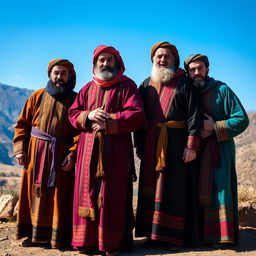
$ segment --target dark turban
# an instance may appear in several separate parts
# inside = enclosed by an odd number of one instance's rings
[[[51,60],[48,64],[48,77],[50,77],[50,74],[53,67],[59,65],[57,66],[62,66],[66,67],[69,71],[71,75],[71,76],[70,80],[73,86],[74,89],[76,82],[76,73],[74,69],[74,65],[66,59],[53,59],[55,60]]]
[[[151,60],[153,63],[153,58],[157,49],[162,48],[168,48],[171,52],[173,55],[175,59],[175,67],[178,68],[180,64],[180,60],[177,48],[173,45],[168,42],[159,42],[157,43],[152,47],[151,52]]]
[[[191,63],[195,61],[200,61],[204,62],[204,63],[207,69],[209,66],[209,61],[207,56],[206,55],[198,54],[193,54],[191,55],[185,59],[184,63],[184,67],[187,72],[188,70],[190,62]]]

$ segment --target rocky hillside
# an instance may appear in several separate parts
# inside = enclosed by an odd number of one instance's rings
[[[19,88],[2,84],[0,82],[0,141],[0,163],[11,165],[14,163],[13,159],[11,158],[12,152],[12,141],[14,132],[13,131],[13,126],[15,123],[26,100],[32,92],[31,90]]]
[[[236,160],[238,180],[238,184],[243,185],[249,185],[256,186],[256,112],[252,113],[249,113],[250,124],[249,125],[245,132],[235,138],[236,146]]]

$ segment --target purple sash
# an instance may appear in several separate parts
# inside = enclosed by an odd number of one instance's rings
[[[41,140],[48,141],[50,142],[50,151],[52,154],[52,159],[49,176],[47,182],[47,188],[51,188],[53,187],[55,182],[57,165],[58,149],[58,142],[63,142],[67,143],[71,142],[71,138],[69,137],[59,137],[57,138],[46,133],[40,130],[35,127],[32,127],[31,134],[31,136]]]

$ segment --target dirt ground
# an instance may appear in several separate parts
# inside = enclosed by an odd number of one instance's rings
[[[160,255],[191,256],[231,256],[235,255],[240,256],[256,256],[256,229],[248,228],[240,228],[240,244],[229,248],[224,250],[214,250],[206,246],[195,248],[183,248],[180,252],[176,253],[171,253],[164,249],[159,248],[151,249],[153,248],[147,249],[141,248],[142,242],[143,244],[143,239],[136,239],[134,243],[134,253],[121,253],[120,256],[136,255],[140,256],[145,255],[154,255],[156,256]],[[41,255],[46,256],[68,256],[85,255],[68,248],[62,251],[56,249],[52,249],[49,247],[30,247],[25,248],[20,246],[21,242],[15,239],[15,223],[11,222],[2,222],[0,225],[0,256],[14,256],[19,255],[26,256],[30,255],[37,256]]]

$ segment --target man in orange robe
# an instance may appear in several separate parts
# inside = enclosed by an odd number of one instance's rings
[[[17,239],[26,238],[22,243],[23,246],[31,246],[35,243],[50,243],[52,247],[62,247],[70,244],[71,240],[72,220],[72,205],[74,177],[74,163],[76,147],[78,138],[77,133],[70,123],[67,116],[68,109],[74,101],[76,94],[73,90],[76,82],[76,76],[73,64],[67,60],[63,59],[56,59],[49,62],[48,69],[48,75],[50,79],[46,87],[36,91],[28,98],[15,126],[15,134],[13,142],[14,146],[14,154],[19,164],[24,166],[21,185],[17,222]]]

